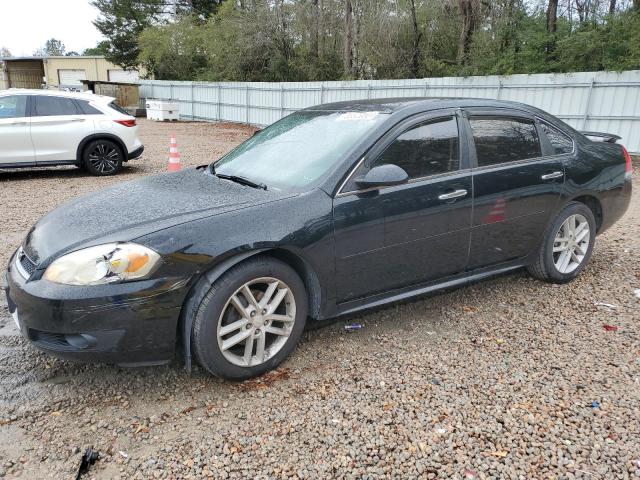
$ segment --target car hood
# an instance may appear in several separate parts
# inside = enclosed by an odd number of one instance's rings
[[[37,222],[28,234],[23,245],[24,251],[34,263],[43,266],[64,253],[103,243],[132,240],[141,236],[179,224],[285,198],[293,194],[252,188],[213,176],[204,169],[189,169],[171,174],[163,174],[123,183],[80,197],[52,211]]]

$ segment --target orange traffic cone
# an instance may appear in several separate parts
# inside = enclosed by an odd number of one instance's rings
[[[175,134],[172,133],[170,141],[169,157],[168,164],[168,171],[172,172],[177,171],[181,169],[180,156],[178,151],[176,138]]]

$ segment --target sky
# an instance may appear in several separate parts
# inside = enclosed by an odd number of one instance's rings
[[[86,48],[94,46],[103,38],[91,22],[97,17],[99,12],[89,4],[89,0],[0,0],[0,47],[5,47],[9,49],[13,56],[30,56],[37,49],[43,46],[46,41],[52,37],[62,41],[68,51],[74,51],[81,53]]]

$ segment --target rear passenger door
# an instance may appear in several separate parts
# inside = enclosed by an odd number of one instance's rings
[[[558,203],[564,182],[564,171],[562,157],[552,154],[540,140],[544,134],[541,127],[534,117],[519,111],[500,110],[496,111],[469,109],[467,113],[467,125],[471,142],[470,149],[473,167],[474,208],[468,269],[480,268],[522,258],[532,253],[537,246]]]
[[[73,98],[48,95],[33,95],[31,103],[31,137],[35,149],[36,163],[54,163],[60,161],[75,161],[77,156],[77,148],[83,139],[94,132],[94,124],[93,120],[84,115]]]

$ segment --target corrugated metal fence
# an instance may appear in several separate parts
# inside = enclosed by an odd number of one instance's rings
[[[295,110],[319,104],[346,100],[391,97],[462,97],[493,98],[517,101],[536,106],[557,116],[579,130],[599,131],[621,135],[623,144],[631,151],[640,153],[640,71],[620,72],[585,72],[569,74],[549,74],[472,77],[453,77],[401,80],[370,80],[327,82],[228,82],[218,83],[151,81],[141,81],[140,97],[179,101],[181,118],[211,121],[227,121],[263,125],[268,125]]]

